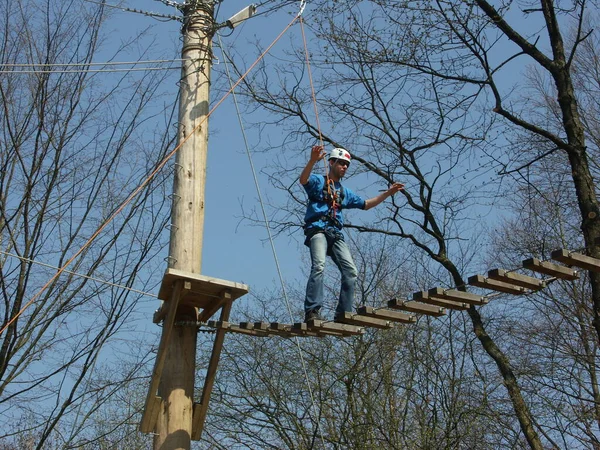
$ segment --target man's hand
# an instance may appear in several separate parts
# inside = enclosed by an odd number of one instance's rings
[[[387,198],[393,195],[399,191],[404,190],[404,184],[400,183],[393,183],[391,187],[387,190],[381,193],[377,196],[373,198],[366,200],[364,210],[368,210],[380,204]]]
[[[302,185],[305,185],[308,181],[312,170],[314,165],[320,160],[324,158],[325,154],[324,147],[319,145],[312,147],[310,156],[309,160],[300,175],[299,180]]]
[[[315,163],[325,157],[325,151],[323,146],[318,145],[312,147],[310,159],[311,162]]]
[[[402,190],[404,190],[404,184],[402,183],[393,183],[391,187],[388,189],[387,194],[392,195]]]

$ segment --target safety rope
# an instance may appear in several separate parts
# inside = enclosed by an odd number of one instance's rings
[[[68,259],[64,265],[57,270],[56,274],[49,279],[39,290],[0,330],[0,335],[13,323],[17,320],[24,311],[58,278],[75,259],[83,253],[100,234],[146,186],[167,163],[196,131],[201,128],[212,114],[223,102],[230,94],[246,77],[296,21],[299,16],[295,16],[284,29],[238,80],[228,92],[226,92],[194,129],[169,153],[165,157],[146,178],[121,204],[104,222],[72,257]]]
[[[261,191],[245,129],[245,128],[231,76],[228,61],[232,60],[225,50],[220,34],[217,34],[220,46],[224,56],[226,72],[231,87],[232,97],[238,118],[244,144],[255,186],[273,256],[283,295],[284,300],[291,322],[293,322],[293,315],[275,245],[273,236]],[[313,390],[311,385],[307,367],[299,337],[297,335],[294,339],[300,360],[311,402],[311,407],[317,423],[317,428],[324,449],[325,442],[318,419],[319,415],[316,404]],[[302,5],[300,15],[304,8]]]
[[[317,129],[319,137],[319,145],[323,148],[323,140],[319,116],[318,105],[313,80],[309,54],[305,30],[304,27],[304,22],[300,15],[299,20],[302,34],[304,49],[306,63],[314,110]],[[325,178],[327,193],[327,199],[330,199],[331,203],[331,210],[330,214],[332,219],[336,219],[337,213],[337,206],[334,194],[335,190],[334,182],[330,179],[329,174],[326,157],[324,155],[323,160],[325,174]]]
[[[124,285],[115,283],[102,279],[88,275],[68,270],[64,270],[65,273],[90,280],[98,283],[128,291],[150,297],[157,298],[156,294],[151,293],[140,290]],[[40,265],[40,266],[56,270],[60,269],[59,267],[31,259],[27,258],[9,252],[1,251],[0,249],[0,254],[1,254],[15,258],[27,263],[32,264]]]

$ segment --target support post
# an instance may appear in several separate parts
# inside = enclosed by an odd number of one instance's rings
[[[178,141],[180,145],[175,162],[169,260],[169,267],[196,274],[201,274],[207,150],[210,74],[212,57],[211,42],[213,30],[213,0],[189,0],[183,8],[184,24],[182,28],[183,40],[179,114]],[[167,354],[158,390],[161,401],[155,432],[154,449],[190,449],[191,445],[197,331],[195,327],[174,327],[167,345]],[[175,322],[192,319],[195,323],[197,318],[196,307],[180,306],[175,315]]]

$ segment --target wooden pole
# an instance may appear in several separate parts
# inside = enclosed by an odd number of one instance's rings
[[[208,129],[209,94],[211,61],[211,41],[213,30],[213,0],[189,0],[184,8],[183,43],[182,55],[183,63],[180,84],[180,99],[178,137],[179,143],[188,138],[178,151],[175,162],[169,260],[169,267],[197,274],[201,273]],[[158,390],[161,401],[154,442],[154,450],[190,449],[191,445],[196,346],[197,331],[195,327],[174,327],[169,340],[164,368]],[[196,308],[179,306],[174,321],[197,320]]]

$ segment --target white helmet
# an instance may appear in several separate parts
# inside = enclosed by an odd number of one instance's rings
[[[330,160],[333,159],[338,159],[346,161],[347,161],[349,165],[351,161],[351,156],[348,151],[342,148],[334,148],[331,152],[328,159]]]

